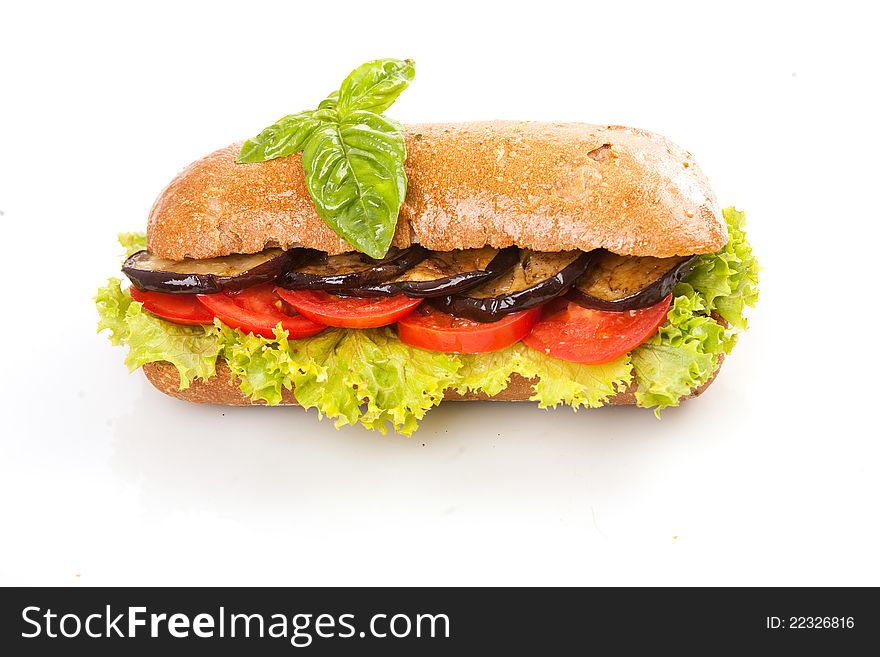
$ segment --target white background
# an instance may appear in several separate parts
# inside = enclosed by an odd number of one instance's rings
[[[860,3],[532,3],[408,2],[248,3],[4,3],[0,13],[0,195],[3,289],[0,394],[0,582],[8,584],[796,584],[880,584],[876,326],[878,186],[877,24]],[[765,269],[752,327],[705,396],[656,420],[650,412],[631,408],[545,412],[526,404],[448,404],[431,413],[413,439],[377,436],[356,428],[338,431],[299,409],[229,409],[188,405],[165,397],[123,367],[123,352],[95,333],[94,290],[118,270],[117,231],[143,229],[150,204],[167,181],[188,162],[323,98],[357,63],[380,56],[414,57],[419,74],[389,114],[405,122],[505,118],[554,119],[630,124],[661,132],[691,151],[712,180],[720,202],[749,210],[749,235]]]

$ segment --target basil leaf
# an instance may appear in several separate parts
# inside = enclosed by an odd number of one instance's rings
[[[390,107],[415,76],[415,66],[413,60],[380,59],[365,63],[350,73],[343,82],[339,91],[338,110],[342,116],[358,110],[367,110],[378,114]]]
[[[324,123],[312,132],[303,152],[302,159],[307,185],[318,213],[334,231],[360,251],[374,258],[382,258],[386,253],[394,235],[399,209],[406,193],[406,177],[404,172],[405,146],[400,125],[370,111],[355,111],[342,118],[337,124]]]
[[[264,130],[255,138],[245,141],[237,159],[236,163],[260,162],[287,156],[302,150],[313,131],[320,125],[321,121],[316,116],[317,112],[309,110],[286,116]]]
[[[406,191],[404,164],[406,155],[401,125],[379,114],[392,104],[415,76],[413,60],[381,59],[363,64],[348,75],[338,91],[332,92],[313,110],[286,116],[243,145],[236,162],[259,162],[303,152],[302,160],[307,186],[318,213],[335,232],[359,250],[375,258],[381,258],[386,254],[394,235],[398,213]]]
[[[326,109],[331,110],[335,110],[337,106],[338,101],[339,93],[338,91],[334,91],[325,98],[318,106],[318,110]]]

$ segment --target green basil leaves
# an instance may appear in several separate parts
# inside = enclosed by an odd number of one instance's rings
[[[260,162],[290,155],[302,150],[312,133],[318,127],[319,121],[314,117],[319,112],[311,111],[307,111],[286,116],[264,130],[255,138],[244,143],[237,162]]]
[[[351,72],[338,91],[331,94],[315,109],[286,116],[243,144],[237,162],[260,162],[301,152],[307,186],[318,213],[334,231],[360,251],[374,258],[384,257],[390,245],[395,231],[400,206],[405,196],[407,182],[404,167],[406,154],[401,125],[381,115],[410,83],[415,75],[414,61],[410,60],[382,59],[366,63]]]
[[[357,68],[343,81],[339,91],[337,108],[341,114],[362,110],[379,113],[388,109],[413,79],[415,74],[414,61],[408,60],[385,59],[372,61]]]
[[[333,230],[369,256],[379,258],[385,255],[393,238],[400,206],[406,192],[406,178],[404,170],[405,149],[401,126],[380,115],[360,109],[348,115],[337,123],[326,123],[314,130],[305,146],[302,157],[307,186],[318,213]]]

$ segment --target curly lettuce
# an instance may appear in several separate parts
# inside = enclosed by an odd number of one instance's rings
[[[728,352],[733,343],[725,328],[710,317],[691,313],[688,307],[695,299],[683,296],[675,298],[666,321],[655,336],[632,352],[633,367],[638,385],[636,393],[636,403],[643,407],[655,407],[658,412],[664,408],[678,405],[681,399],[709,380],[717,369],[719,354]]]
[[[214,376],[216,363],[220,348],[218,337],[213,327],[185,326],[165,321],[143,310],[141,303],[133,301],[128,290],[122,290],[119,279],[111,278],[106,285],[99,289],[95,299],[99,314],[98,331],[109,329],[111,342],[116,345],[125,344],[130,348],[125,362],[131,372],[147,363],[165,361],[172,363],[180,373],[180,389],[188,388],[195,378],[206,380]]]
[[[593,408],[601,406],[616,393],[625,390],[631,380],[632,365],[627,354],[610,363],[599,365],[583,365],[550,357],[521,343],[496,352],[462,356],[463,367],[456,390],[460,395],[470,391],[482,392],[489,396],[497,394],[508,385],[511,375],[515,373],[527,379],[538,379],[534,384],[534,391],[529,400],[538,402],[540,408],[554,408],[561,404],[570,405],[575,411],[580,407]]]
[[[677,286],[674,292],[675,296],[699,296],[706,312],[715,312],[736,329],[744,330],[748,325],[743,313],[746,306],[754,306],[758,299],[758,273],[760,268],[745,234],[746,213],[733,207],[723,209],[723,215],[728,227],[729,240],[725,247],[714,253],[700,256],[695,268],[685,280]]]
[[[283,389],[294,390],[295,399],[305,408],[316,408],[320,416],[329,416],[337,427],[357,423],[385,434],[388,424],[400,434],[411,435],[428,410],[442,401],[444,391],[456,382],[461,364],[457,356],[418,349],[401,343],[390,328],[363,330],[327,329],[317,336],[299,340],[288,340],[286,332],[276,326],[274,339],[263,338],[224,327],[218,322],[225,357],[243,392],[253,399],[275,404],[281,402]]]
[[[125,257],[127,257],[139,251],[146,249],[146,234],[142,232],[122,232],[117,235],[118,241],[123,248]]]
[[[556,359],[519,343],[497,352],[473,355],[457,355],[426,351],[403,344],[392,328],[360,330],[328,329],[311,338],[291,340],[279,325],[268,339],[227,327],[218,320],[206,327],[179,326],[144,311],[114,277],[95,296],[100,318],[97,330],[108,330],[110,342],[129,346],[126,364],[133,370],[148,362],[169,361],[179,370],[181,389],[189,386],[193,380],[215,377],[217,358],[223,358],[244,395],[253,400],[277,405],[288,390],[299,404],[333,420],[336,426],[357,424],[384,433],[389,429],[410,436],[426,413],[443,399],[444,391],[451,388],[462,394],[475,390],[491,397],[506,388],[513,373],[533,381],[533,400],[543,409],[567,404],[575,409],[600,407],[612,396],[637,383],[636,404],[658,410],[675,405],[712,377],[722,355],[730,353],[740,333],[747,325],[743,310],[757,301],[758,266],[744,232],[745,214],[730,207],[723,211],[730,235],[728,244],[718,252],[700,256],[694,269],[673,291],[673,300],[665,322],[653,337],[627,355],[605,365],[583,365]],[[144,234],[122,233],[118,238],[128,254],[145,247]]]
[[[133,302],[129,292],[121,290],[121,281],[117,278],[110,278],[105,286],[99,288],[94,298],[99,316],[97,333],[106,329],[110,331],[109,338],[111,344],[118,346],[125,343],[129,336],[129,330],[126,320],[126,314],[129,307]]]
[[[694,270],[673,290],[673,301],[665,322],[653,337],[632,352],[632,360],[637,384],[636,401],[639,406],[656,408],[655,413],[669,406],[676,406],[695,389],[703,385],[715,374],[721,354],[729,354],[735,345],[738,334],[748,326],[743,313],[745,307],[756,304],[759,266],[744,232],[746,214],[729,206],[722,212],[728,227],[729,241],[720,251],[700,256]]]
[[[283,389],[292,390],[292,377],[295,367],[288,351],[287,332],[279,327],[275,327],[275,340],[268,339],[225,326],[216,318],[215,324],[221,340],[221,352],[232,374],[238,380],[241,391],[253,401],[262,401],[270,405],[281,404]]]

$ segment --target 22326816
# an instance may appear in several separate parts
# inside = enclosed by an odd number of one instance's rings
[[[766,629],[853,629],[855,626],[854,617],[850,616],[795,616],[789,617],[767,616],[765,622]]]

